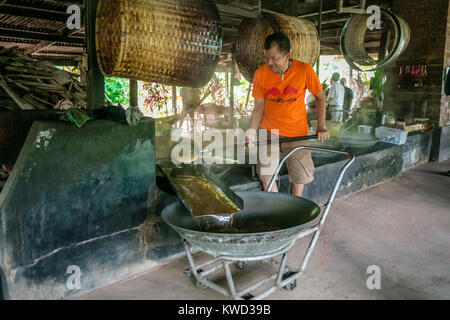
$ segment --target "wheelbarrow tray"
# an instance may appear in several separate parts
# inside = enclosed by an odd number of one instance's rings
[[[210,288],[224,295],[238,299],[250,299],[258,300],[266,297],[278,288],[285,288],[291,291],[296,285],[296,281],[303,273],[317,241],[343,176],[348,167],[353,163],[355,157],[351,152],[315,147],[298,146],[292,149],[283,158],[277,168],[268,186],[268,190],[272,190],[276,178],[287,158],[299,150],[330,152],[335,154],[346,155],[350,158],[340,171],[327,203],[322,213],[316,204],[306,199],[291,196],[286,194],[248,191],[237,193],[244,200],[244,209],[236,215],[231,227],[225,226],[218,220],[210,220],[212,228],[202,221],[194,220],[179,201],[173,203],[162,212],[162,218],[179,233],[182,238],[190,268],[185,270],[186,275],[195,279],[197,287]],[[269,259],[279,267],[277,272],[241,290],[236,290],[230,265],[236,262],[239,269],[245,268],[245,262]],[[303,238],[313,233],[309,246],[299,267],[294,269],[287,265],[288,252],[297,239]],[[211,260],[197,265],[191,251],[191,247],[195,247],[215,257]],[[228,289],[212,281],[206,276],[220,269],[224,270],[228,285]],[[262,292],[252,294],[255,290],[274,280],[273,285]],[[281,256],[280,262],[273,260],[275,256]]]
[[[210,228],[206,225],[193,218],[180,201],[176,201],[164,209],[162,213],[162,219],[167,223],[184,239],[190,244],[207,253],[219,257],[247,258],[269,255],[286,247],[294,242],[302,230],[312,226],[313,220],[320,215],[320,207],[312,201],[302,198],[280,193],[271,193],[259,191],[243,191],[236,194],[244,200],[244,208],[234,215],[231,227],[220,224],[212,224]]]

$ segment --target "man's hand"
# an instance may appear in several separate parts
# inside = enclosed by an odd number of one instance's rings
[[[255,146],[256,136],[252,134],[245,136],[245,150],[248,151]]]
[[[326,116],[326,102],[325,104],[326,99],[323,91],[318,94],[313,96],[316,98],[317,126],[317,130],[316,133],[318,137],[318,140],[322,143],[328,139],[329,139],[329,134],[326,128],[325,129],[326,120],[325,122]]]
[[[317,131],[316,133],[318,137],[318,141],[322,143],[326,141],[326,140],[330,138],[329,134],[327,130],[328,129],[317,129]]]

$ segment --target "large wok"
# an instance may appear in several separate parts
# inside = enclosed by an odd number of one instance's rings
[[[296,240],[296,236],[312,222],[320,214],[320,208],[314,203],[305,199],[291,196],[286,194],[257,191],[237,192],[236,194],[244,200],[244,209],[235,214],[233,218],[232,226],[227,225],[198,223],[185,208],[180,201],[175,202],[165,208],[162,214],[163,220],[167,223],[183,238],[201,250],[215,256],[231,256],[236,257],[240,256],[247,257],[265,255],[279,250],[287,246]]]
[[[378,143],[380,139],[374,136],[373,136],[366,134],[353,134],[351,135],[339,135],[338,138],[338,142],[345,147],[352,148],[368,148],[372,147]]]
[[[277,175],[286,159],[298,150],[305,149],[313,151],[321,151],[350,156],[349,160],[340,171],[327,204],[318,223],[313,222],[321,214],[318,205],[306,199],[292,196],[287,194],[255,191],[240,192],[236,193],[244,200],[244,208],[234,215],[232,226],[212,218],[209,221],[194,219],[179,200],[164,209],[162,213],[162,219],[172,227],[182,238],[202,251],[218,257],[224,257],[235,260],[244,260],[255,259],[275,253],[291,246],[305,229],[314,231],[310,227],[316,224],[318,229],[323,224],[333,201],[339,185],[346,170],[355,159],[354,155],[348,152],[316,147],[302,147],[294,148],[282,159],[269,185],[268,190],[273,186]]]

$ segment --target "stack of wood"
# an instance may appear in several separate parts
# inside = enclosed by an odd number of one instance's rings
[[[52,63],[34,59],[30,56],[22,53],[13,47],[8,49],[0,47],[0,101],[2,101],[0,108],[4,108],[12,110],[60,109],[65,110],[73,107],[82,108],[86,108],[86,88],[79,80],[79,75],[62,70],[56,69]]]

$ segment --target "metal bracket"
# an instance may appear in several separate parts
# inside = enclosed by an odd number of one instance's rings
[[[360,7],[359,9],[355,8],[344,8],[344,3],[343,5],[344,0],[338,0],[337,7],[337,13],[347,13],[362,14],[366,14],[366,8],[365,10],[366,4],[366,0],[361,0],[360,3]]]

